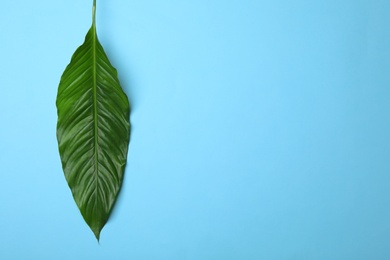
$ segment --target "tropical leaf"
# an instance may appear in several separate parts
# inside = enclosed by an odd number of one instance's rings
[[[92,25],[85,38],[85,42],[79,47],[73,55],[61,78],[56,102],[58,115],[57,136],[63,171],[74,198],[84,219],[99,240],[100,233],[108,219],[121,186],[126,162],[130,131],[129,115],[130,109],[128,100],[119,83],[116,70],[110,63],[97,37],[95,18],[95,8],[96,4],[94,0]]]

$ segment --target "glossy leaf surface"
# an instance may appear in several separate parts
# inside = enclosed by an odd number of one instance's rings
[[[93,16],[93,23],[86,36],[85,41],[76,51],[73,55],[70,63],[65,70],[60,81],[56,103],[58,116],[57,131],[57,136],[62,166],[66,179],[82,215],[98,240],[102,229],[108,219],[121,186],[126,162],[130,131],[129,117],[130,109],[128,100],[119,83],[116,70],[110,63],[97,37],[95,22]]]

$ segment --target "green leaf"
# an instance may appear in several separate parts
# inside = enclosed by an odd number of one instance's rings
[[[130,134],[130,125],[129,120],[130,108],[128,100],[119,83],[116,70],[110,63],[97,37],[95,21],[95,0],[93,10],[93,22],[85,38],[85,42],[79,47],[73,55],[70,63],[65,70],[60,81],[56,104],[58,113],[57,136],[63,171],[74,198],[84,219],[99,240],[100,233],[107,221],[116,199],[122,183],[126,161]]]

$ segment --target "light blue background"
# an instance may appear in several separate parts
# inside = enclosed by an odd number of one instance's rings
[[[2,0],[0,11],[0,184],[0,259],[133,259],[137,260],[262,259],[302,259],[327,260],[390,259],[390,0],[308,0],[152,1],[98,0],[97,20],[99,37],[119,75],[121,82],[132,104],[131,120],[133,128],[123,189],[111,219],[102,232],[99,245],[78,211],[62,172],[55,135],[57,119],[55,101],[59,79],[76,48],[81,44],[90,25],[92,1],[52,1]]]

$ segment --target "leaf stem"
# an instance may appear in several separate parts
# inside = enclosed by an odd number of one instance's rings
[[[95,27],[95,20],[96,6],[96,0],[93,0],[92,16],[92,23]]]

